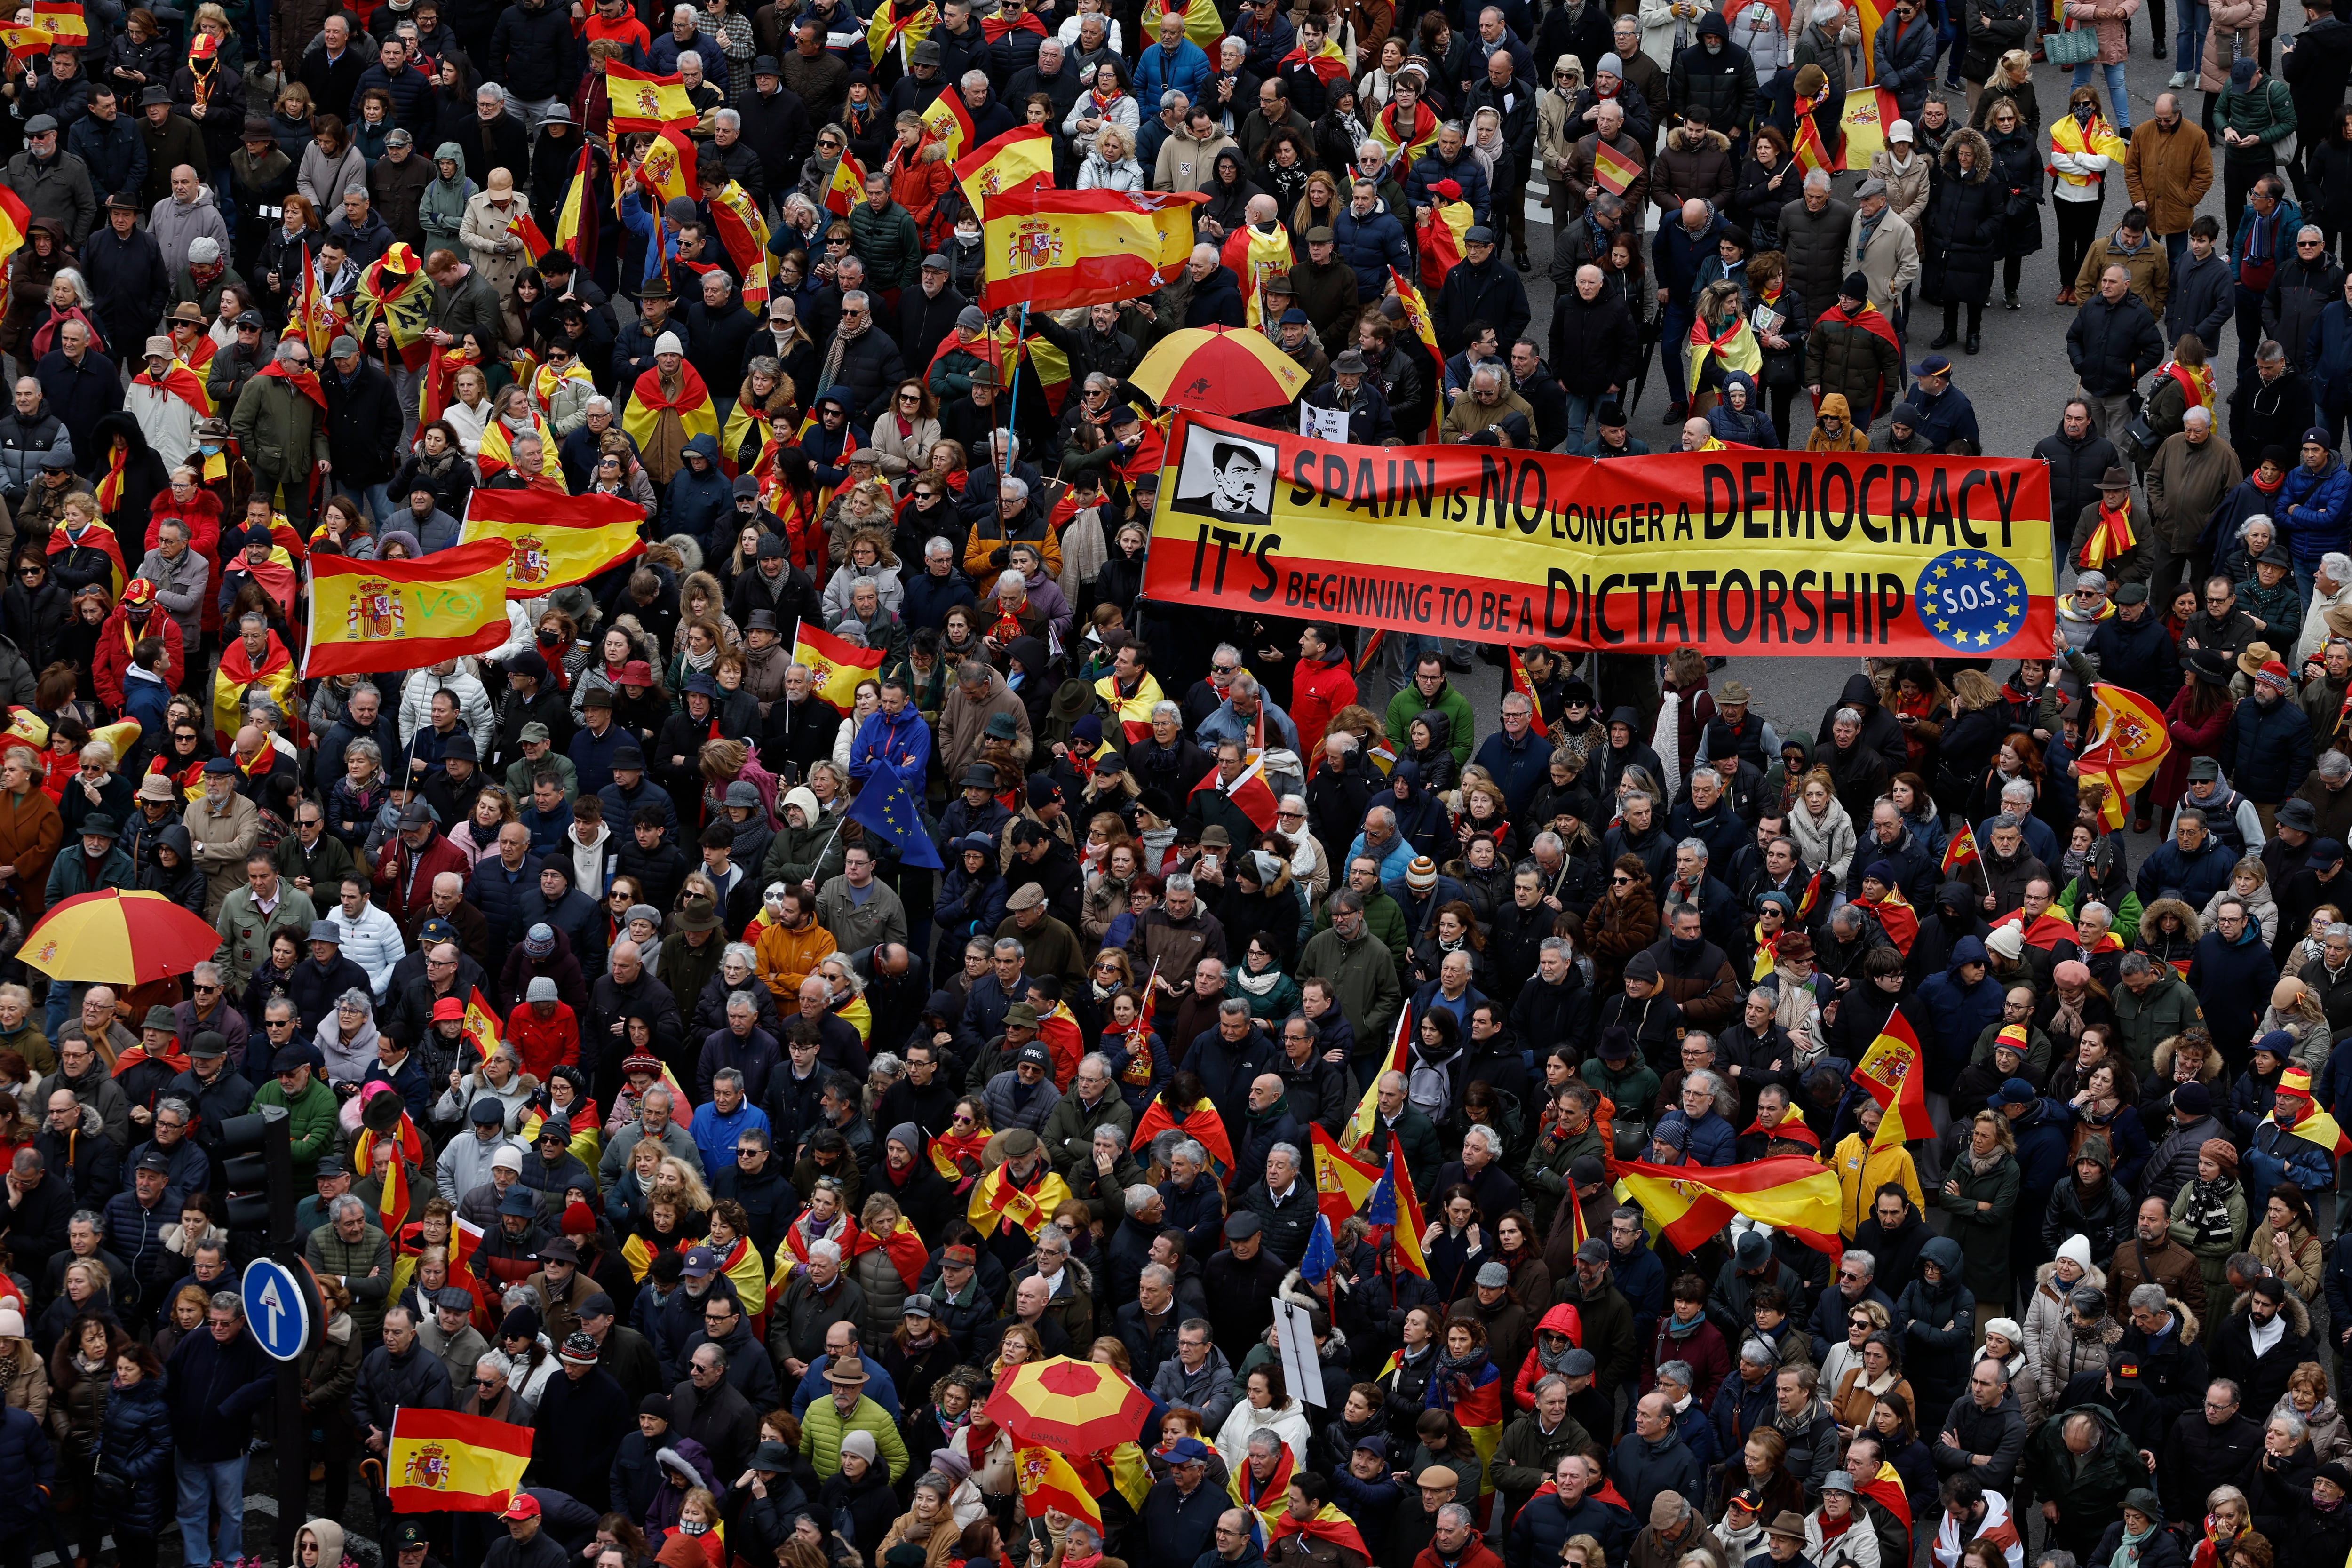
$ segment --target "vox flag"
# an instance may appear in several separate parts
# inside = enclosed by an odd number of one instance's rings
[[[505,641],[510,631],[506,613],[505,574],[509,549],[502,542],[488,541],[450,548],[419,559],[386,562],[317,554],[310,556],[310,613],[304,677],[414,669],[455,657],[485,652]]]
[[[637,531],[644,513],[636,503],[622,496],[564,497],[540,490],[476,489],[469,496],[460,543],[494,540],[507,549],[506,594],[509,598],[530,598],[583,582],[619,563],[643,553],[646,546]]]
[[[1024,302],[1040,309],[1062,309],[1138,298],[1173,279],[1189,259],[1194,242],[1193,207],[1207,199],[1202,192],[1128,194],[1105,190],[1072,192],[1023,186],[986,198],[983,250],[989,261],[982,302],[988,310]]]
[[[505,1509],[531,1458],[532,1429],[457,1412],[402,1406],[395,1415],[383,1471],[392,1506],[399,1512],[467,1511],[495,1512]]]

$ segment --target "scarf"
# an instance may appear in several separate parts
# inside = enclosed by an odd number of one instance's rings
[[[2152,1522],[2147,1530],[2135,1533],[2126,1527],[2122,1533],[2119,1546],[2111,1558],[2109,1568],[2135,1568],[2138,1562],[2140,1546],[2156,1533],[2156,1527]]]

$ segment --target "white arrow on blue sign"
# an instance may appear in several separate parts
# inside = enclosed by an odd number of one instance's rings
[[[244,1273],[240,1290],[247,1319],[260,1348],[275,1360],[291,1361],[299,1357],[309,1344],[313,1319],[310,1287],[293,1271],[268,1258],[250,1262]]]

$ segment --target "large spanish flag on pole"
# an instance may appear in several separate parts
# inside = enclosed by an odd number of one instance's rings
[[[2110,830],[2121,828],[2128,818],[2128,796],[2149,783],[2171,746],[2165,714],[2147,699],[2120,687],[2105,683],[2095,683],[2090,687],[2095,704],[2089,741],[2076,760],[2079,775],[2105,782],[2108,790],[2100,808],[2103,824]]]
[[[563,496],[535,489],[477,489],[470,493],[459,542],[493,542],[509,553],[505,566],[506,597],[515,599],[535,597],[583,581],[644,552],[645,543],[637,531],[644,514],[635,502],[624,496]]]
[[[986,199],[1028,186],[1038,175],[1050,178],[1053,165],[1052,135],[1045,127],[1025,125],[1004,132],[968,153],[954,164],[954,174],[974,213],[987,213]]]
[[[770,232],[758,206],[740,183],[730,179],[708,203],[717,237],[740,274],[742,300],[753,312],[763,311],[769,292],[767,264]]]
[[[1727,1167],[1664,1166],[1643,1161],[1609,1161],[1609,1171],[1623,1182],[1631,1198],[1643,1209],[1653,1236],[1662,1235],[1682,1251],[1690,1252],[1723,1230],[1735,1214],[1795,1235],[1808,1245],[1834,1258],[1840,1250],[1839,1185],[1835,1173],[1806,1155],[1780,1155]]]
[[[1896,1146],[1933,1135],[1925,1104],[1924,1051],[1913,1027],[1901,1011],[1891,1013],[1884,1028],[1853,1070],[1853,1078],[1881,1107],[1882,1121],[1870,1147],[1874,1150]]]
[[[89,37],[84,7],[80,0],[36,0],[33,25],[53,34],[58,43],[78,47],[87,47]]]
[[[803,620],[797,622],[792,658],[810,670],[813,692],[845,715],[852,711],[857,680],[880,669],[884,650],[858,647]]]
[[[503,1510],[520,1484],[531,1456],[532,1429],[489,1418],[404,1405],[395,1413],[383,1477],[395,1512],[472,1511],[493,1512]]]
[[[952,163],[975,143],[976,132],[968,109],[962,100],[960,91],[951,88],[940,93],[920,114],[928,133],[945,147],[947,158]]]
[[[699,118],[678,73],[660,74],[635,68],[617,59],[606,62],[611,128],[616,132],[657,132],[672,126],[692,126]]]
[[[1343,1127],[1337,1143],[1345,1152],[1357,1152],[1365,1148],[1378,1125],[1378,1081],[1387,1071],[1404,1071],[1412,1017],[1410,1006],[1402,1007],[1385,1058],[1372,1073],[1357,1108]]]
[[[501,540],[482,540],[412,560],[378,561],[315,553],[310,557],[309,623],[303,676],[403,671],[497,647],[509,635],[504,579],[510,547]],[[518,496],[527,492],[481,492]]]
[[[1194,243],[1193,206],[1206,201],[1204,192],[1126,194],[1104,189],[1077,192],[1023,187],[988,197],[983,208],[986,254],[997,259],[982,286],[982,305],[991,310],[1019,303],[1056,310],[1137,298],[1172,279],[1188,261]]]

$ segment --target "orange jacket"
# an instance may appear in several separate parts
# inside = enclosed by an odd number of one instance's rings
[[[825,928],[812,920],[803,930],[794,932],[777,924],[762,931],[755,947],[757,972],[775,995],[782,1010],[796,1006],[799,985],[837,948],[834,937]]]

